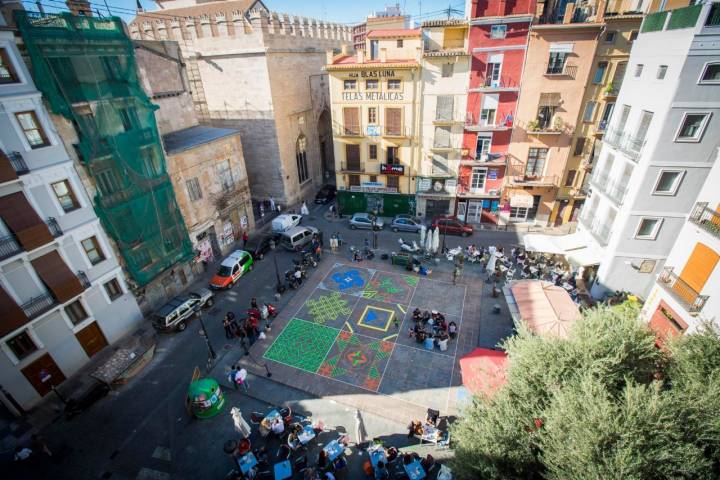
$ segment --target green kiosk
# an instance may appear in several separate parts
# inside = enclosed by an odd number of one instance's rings
[[[191,382],[188,391],[188,400],[192,414],[196,417],[204,419],[213,417],[221,411],[225,403],[224,397],[218,382],[211,378],[203,378]]]

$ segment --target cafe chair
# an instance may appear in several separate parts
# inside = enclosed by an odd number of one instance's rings
[[[285,419],[291,417],[292,413],[292,411],[290,407],[285,407],[278,409],[279,415],[280,413],[281,418]]]
[[[289,459],[292,452],[291,448],[286,444],[281,444],[276,455],[276,456],[280,461]]]
[[[253,424],[257,425],[261,423],[265,416],[265,415],[259,412],[252,412],[250,415],[250,422]]]
[[[308,460],[306,455],[303,455],[295,460],[294,462],[293,471],[302,474],[308,467]]]

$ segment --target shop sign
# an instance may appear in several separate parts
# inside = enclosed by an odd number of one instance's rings
[[[380,182],[371,182],[367,181],[369,182],[361,182],[361,187],[370,188],[379,188],[384,186],[384,184]]]
[[[490,169],[488,170],[487,179],[490,180],[497,180],[498,176],[498,169]]]
[[[397,193],[397,188],[387,187],[372,187],[354,186],[350,186],[349,191],[354,192],[377,193]]]
[[[386,175],[404,175],[404,165],[392,164],[380,164],[380,173]]]
[[[368,125],[366,128],[366,135],[368,136],[372,136],[377,137],[375,136],[380,136],[381,134],[380,126],[376,125]]]
[[[432,183],[432,179],[426,178],[420,178],[418,181],[417,189],[420,191],[428,191],[431,187]]]

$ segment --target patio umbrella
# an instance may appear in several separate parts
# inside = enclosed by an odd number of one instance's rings
[[[249,424],[244,419],[241,412],[237,407],[233,407],[230,412],[234,425],[236,431],[244,438],[248,438],[251,433],[251,428]]]
[[[439,230],[438,228],[435,228],[433,235],[433,252],[435,253],[438,251],[440,243]]]
[[[423,225],[421,225],[420,232],[420,241],[419,243],[421,247],[425,244],[426,234],[426,227]]]
[[[491,252],[490,255],[486,269],[489,274],[493,272],[494,272],[497,258],[495,252]]]
[[[360,411],[356,409],[355,416],[356,442],[357,446],[365,443],[367,435],[366,429]]]
[[[432,250],[432,247],[433,231],[434,230],[430,229],[427,234],[427,236],[424,247],[425,247],[425,249],[429,254]]]

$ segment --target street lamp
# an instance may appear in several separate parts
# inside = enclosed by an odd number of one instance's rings
[[[373,213],[372,220],[373,242],[373,249],[377,250],[378,246],[377,231],[376,226],[377,210],[373,208],[372,213]]]
[[[273,255],[274,266],[275,270],[276,278],[276,292],[282,294],[285,290],[285,286],[281,279],[279,272],[276,255]]]
[[[204,337],[208,351],[208,356],[209,360],[214,360],[218,357],[211,343],[202,317],[202,314],[198,309],[197,314],[198,318],[201,325],[201,329],[200,334]]]

